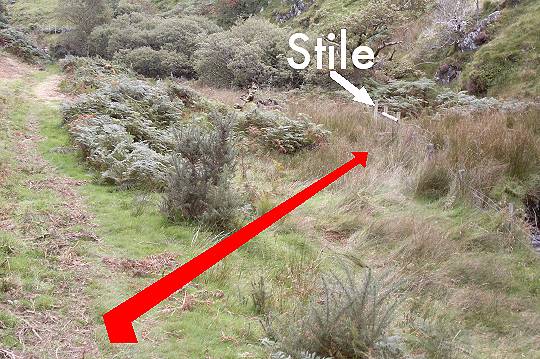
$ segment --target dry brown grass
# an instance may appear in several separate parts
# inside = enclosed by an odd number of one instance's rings
[[[540,110],[531,110],[521,113],[484,112],[465,115],[461,113],[449,114],[437,120],[427,117],[421,118],[418,123],[430,133],[430,140],[435,146],[436,150],[435,157],[445,162],[448,169],[454,173],[460,169],[465,169],[469,186],[484,192],[489,191],[502,177],[513,177],[519,179],[524,179],[530,174],[538,169],[540,154],[540,141],[538,135],[540,125],[538,119]]]

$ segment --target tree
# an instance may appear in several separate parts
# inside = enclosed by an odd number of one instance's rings
[[[3,0],[0,0],[0,22],[7,22],[6,15],[7,17],[7,8]]]
[[[463,38],[468,28],[473,21],[473,17],[475,13],[475,5],[473,0],[438,0],[434,12],[435,36],[440,47],[455,45]]]
[[[262,9],[268,5],[268,0],[218,0],[215,6],[219,24],[227,27],[233,25],[238,20],[244,20],[255,14],[259,13]]]
[[[88,55],[89,51],[88,40],[91,33],[96,27],[109,21],[111,17],[111,9],[107,0],[68,0],[62,1],[58,9],[58,16],[62,22],[65,22],[73,27],[73,30],[64,35],[63,42],[69,52],[81,55]]]

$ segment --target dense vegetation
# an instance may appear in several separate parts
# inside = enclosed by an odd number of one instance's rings
[[[44,0],[31,4],[44,11],[37,13],[22,0],[5,7],[0,0],[0,47],[0,60],[14,56],[31,63],[48,60],[44,45],[58,63],[40,72],[31,69],[14,79],[0,73],[0,354],[15,358],[33,352],[40,356],[260,358],[285,359],[536,357],[539,353],[540,266],[530,238],[540,238],[537,212],[540,207],[540,109],[538,103],[538,23],[540,7],[533,0],[490,2],[435,0],[340,1],[336,0],[218,0],[210,3],[192,0]],[[370,151],[368,166],[349,173],[141,319],[138,346],[108,346],[100,315],[126,298],[347,161],[354,150]],[[394,123],[351,101],[331,83],[327,69],[295,71],[287,63],[289,34],[301,30],[312,39],[347,27],[349,49],[364,43],[376,51],[376,66],[367,72],[344,70],[341,75],[362,86],[390,112],[401,112],[401,122]],[[50,89],[50,79],[58,79],[60,95]]]

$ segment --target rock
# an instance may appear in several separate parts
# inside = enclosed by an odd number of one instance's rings
[[[461,72],[461,68],[458,66],[450,64],[443,64],[436,73],[435,80],[438,83],[446,85],[450,83],[458,77]]]
[[[290,10],[285,13],[274,13],[275,18],[278,23],[282,23],[291,19],[299,15],[308,10],[310,6],[314,3],[314,0],[291,0],[286,2],[292,3]]]
[[[477,26],[473,31],[468,33],[458,44],[459,49],[464,52],[467,51],[473,51],[477,49],[482,45],[486,43],[489,39],[486,30],[487,26],[495,22],[500,18],[501,12],[499,11],[495,11],[479,22]]]

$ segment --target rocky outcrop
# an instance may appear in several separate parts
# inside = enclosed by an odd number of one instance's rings
[[[491,14],[485,18],[480,21],[477,26],[473,31],[468,33],[458,45],[459,49],[462,51],[473,51],[479,48],[480,46],[489,41],[489,37],[486,31],[488,25],[492,24],[500,18],[501,11],[496,11]]]
[[[461,68],[458,66],[450,64],[443,64],[438,70],[435,77],[436,82],[442,84],[446,85],[449,84],[458,77],[461,72]]]
[[[290,4],[290,10],[284,13],[274,13],[275,18],[278,23],[282,23],[287,21],[299,15],[308,10],[310,6],[314,3],[315,0],[286,0],[286,2]]]

